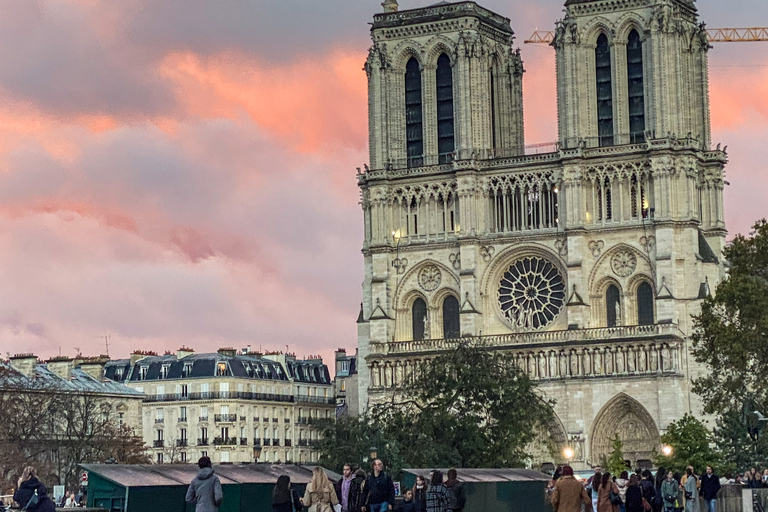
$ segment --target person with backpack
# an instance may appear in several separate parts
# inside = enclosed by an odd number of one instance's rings
[[[457,473],[456,469],[452,468],[447,471],[447,479],[444,484],[448,492],[449,507],[452,512],[462,512],[466,503],[466,497],[464,492],[463,485],[457,478]]]
[[[29,465],[23,469],[22,475],[19,479],[17,489],[14,494],[13,500],[18,503],[21,509],[31,512],[54,512],[56,507],[54,502],[48,497],[45,485],[37,479],[34,468]]]
[[[198,466],[200,470],[191,483],[186,494],[186,502],[195,504],[195,512],[217,512],[223,500],[223,492],[220,480],[214,473],[212,466],[211,459],[206,456],[202,456],[198,461]]]
[[[640,483],[643,501],[645,500],[643,505],[645,510],[649,512],[655,508],[656,490],[652,473],[647,469],[642,471],[642,479]]]

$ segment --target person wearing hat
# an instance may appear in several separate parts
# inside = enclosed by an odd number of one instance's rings
[[[575,479],[572,467],[566,465],[562,469],[562,476],[557,482],[552,497],[552,503],[554,512],[582,512],[582,503],[586,512],[592,511],[592,502],[582,483]]]

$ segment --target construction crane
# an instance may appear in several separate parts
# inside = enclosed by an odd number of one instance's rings
[[[706,29],[708,37],[710,43],[721,42],[764,42],[768,41],[768,27],[755,27],[753,28],[718,28]],[[543,31],[537,30],[523,43],[530,44],[549,44],[553,41],[555,32],[553,31]]]

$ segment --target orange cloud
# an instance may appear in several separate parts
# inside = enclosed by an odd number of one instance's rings
[[[167,56],[161,65],[161,75],[174,83],[178,101],[183,104],[188,115],[206,118],[236,119],[243,110],[258,124],[281,139],[285,139],[298,151],[310,153],[317,152],[327,154],[341,147],[365,148],[367,138],[365,74],[360,70],[365,54],[334,51],[327,55],[314,58],[305,58],[284,66],[263,63],[251,57],[238,53],[227,53],[209,57],[203,57],[190,53],[174,53]]]

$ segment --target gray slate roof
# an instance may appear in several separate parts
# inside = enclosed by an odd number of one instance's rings
[[[66,380],[52,372],[48,369],[47,364],[37,364],[34,378],[28,377],[14,369],[9,363],[0,362],[1,366],[11,371],[6,378],[0,378],[0,388],[6,386],[21,387],[29,390],[54,388],[65,392],[110,394],[143,397],[143,393],[116,382],[106,379],[102,383],[78,367],[72,369],[70,380]]]

